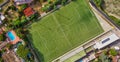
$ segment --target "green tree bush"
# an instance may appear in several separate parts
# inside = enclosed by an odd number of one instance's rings
[[[110,49],[109,53],[111,54],[109,55],[116,56],[117,55],[117,51],[114,49]]]
[[[25,59],[26,62],[27,60],[27,54],[29,53],[29,49],[27,48],[24,47],[26,46],[20,45],[19,46],[17,49],[18,49],[17,52],[18,56],[24,59]]]

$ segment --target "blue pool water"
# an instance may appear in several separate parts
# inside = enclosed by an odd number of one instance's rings
[[[11,39],[9,40],[13,40],[11,41],[15,40],[15,37],[13,33],[11,32],[9,32],[7,33],[9,38]]]

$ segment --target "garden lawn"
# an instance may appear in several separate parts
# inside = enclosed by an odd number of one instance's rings
[[[103,30],[99,24],[96,18],[89,8],[88,3],[87,4],[86,0],[76,0],[75,2],[71,2],[71,3],[50,14],[46,16],[39,21],[32,24],[29,29],[30,34],[28,38],[30,39],[31,36],[31,40],[35,48],[38,49],[39,53],[43,55],[44,56],[40,56],[42,61],[43,62],[50,62],[55,59],[69,51],[74,48],[86,42],[96,36],[103,32]]]

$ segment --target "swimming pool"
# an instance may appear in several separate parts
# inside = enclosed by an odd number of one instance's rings
[[[12,32],[8,32],[7,34],[10,40],[13,41],[15,40],[15,36]]]

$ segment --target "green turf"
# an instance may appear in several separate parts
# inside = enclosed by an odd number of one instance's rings
[[[85,51],[83,50],[73,56],[64,61],[65,62],[74,62],[86,55]]]
[[[29,30],[31,35],[30,36],[34,45],[39,51],[39,53],[43,55],[41,57],[43,61],[41,62],[50,62],[60,56],[74,48],[84,43],[94,37],[98,35],[103,32],[103,31],[97,20],[94,15],[89,8],[88,3],[86,3],[86,0],[77,0],[74,2],[72,2],[64,7],[63,7],[49,15],[43,18],[39,21],[32,24],[30,29]]]

